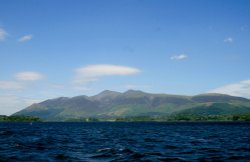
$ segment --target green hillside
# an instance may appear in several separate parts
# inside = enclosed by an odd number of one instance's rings
[[[243,98],[220,94],[204,94],[193,96],[170,95],[166,94],[153,94],[140,91],[130,90],[123,93],[106,90],[97,95],[88,97],[89,96],[79,96],[71,98],[64,97],[43,101],[43,102],[34,104],[12,115],[19,115],[36,116],[44,120],[61,121],[72,119],[93,118],[105,119],[122,117],[145,116],[164,116],[180,114],[209,115],[225,115],[250,114],[250,100]]]

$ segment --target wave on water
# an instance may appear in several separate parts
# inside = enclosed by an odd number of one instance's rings
[[[115,161],[199,161],[203,160],[208,161],[246,161],[250,159],[250,123],[34,123],[31,125],[28,123],[0,123],[0,161]]]

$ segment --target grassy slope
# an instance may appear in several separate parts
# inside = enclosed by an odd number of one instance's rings
[[[90,97],[84,96],[79,96],[71,98],[66,98],[64,97],[45,101],[38,104],[34,104],[23,110],[14,114],[15,115],[25,115],[38,116],[43,119],[52,120],[60,120],[78,118],[86,118],[93,117],[97,118],[104,117],[114,117],[137,116],[143,116],[179,114],[193,114],[214,115],[235,114],[250,113],[250,100],[243,98],[217,94],[206,94],[194,96],[185,96],[161,94],[151,94],[140,91],[128,91],[124,93],[121,93],[109,91],[104,91],[98,95]]]

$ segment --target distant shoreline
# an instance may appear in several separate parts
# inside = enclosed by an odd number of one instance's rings
[[[78,118],[74,118],[62,120],[63,119],[44,119],[34,116],[10,116],[0,115],[0,122],[249,122],[250,120],[250,114],[227,115],[205,115],[185,114],[177,114],[179,115],[158,116],[137,116],[117,117],[98,117]]]
[[[250,124],[250,121],[136,121],[124,122],[120,122],[114,121],[116,122],[107,121],[91,122],[70,122],[66,121],[68,122],[62,121],[42,121],[36,122],[38,121],[34,122],[20,121],[16,122],[18,121],[0,121],[0,123],[26,123],[28,124],[33,123],[30,125],[33,125],[35,123],[167,123],[165,124],[169,123],[169,124],[173,123],[180,124],[178,123],[187,124],[191,124],[193,123],[195,124],[202,123],[200,124],[205,123],[235,123],[235,124],[237,123],[241,123]]]

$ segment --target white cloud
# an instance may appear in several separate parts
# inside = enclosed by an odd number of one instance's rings
[[[3,28],[0,28],[0,41],[4,41],[8,34]]]
[[[30,35],[25,35],[18,39],[18,42],[23,43],[29,41],[33,38],[33,35],[29,34]]]
[[[228,37],[224,39],[224,42],[227,43],[233,43],[233,38],[232,37]]]
[[[28,98],[16,96],[14,95],[0,95],[0,115],[10,115],[16,112],[21,110],[26,107],[32,105],[30,104],[41,102],[41,100]]]
[[[16,80],[0,80],[0,90],[20,90],[26,88],[27,84],[28,83],[24,81],[34,81],[43,79],[44,77],[43,75],[36,72],[20,72],[15,75]]]
[[[14,90],[23,89],[24,87],[21,83],[14,81],[0,81],[0,89],[9,90]]]
[[[15,76],[17,80],[28,81],[34,81],[43,79],[45,77],[41,74],[36,72],[20,72],[15,75]]]
[[[208,92],[214,93],[230,94],[229,95],[244,97],[249,98],[250,98],[250,80],[245,80],[235,83],[229,84],[215,89]]]
[[[109,76],[122,76],[135,74],[140,72],[140,70],[136,68],[125,66],[114,65],[106,64],[98,64],[96,65],[91,65],[76,69],[76,75],[74,81],[74,83],[80,84],[84,84],[98,80],[100,77]]]
[[[172,60],[183,60],[188,58],[188,56],[184,54],[178,54],[180,55],[175,55],[170,58]]]

